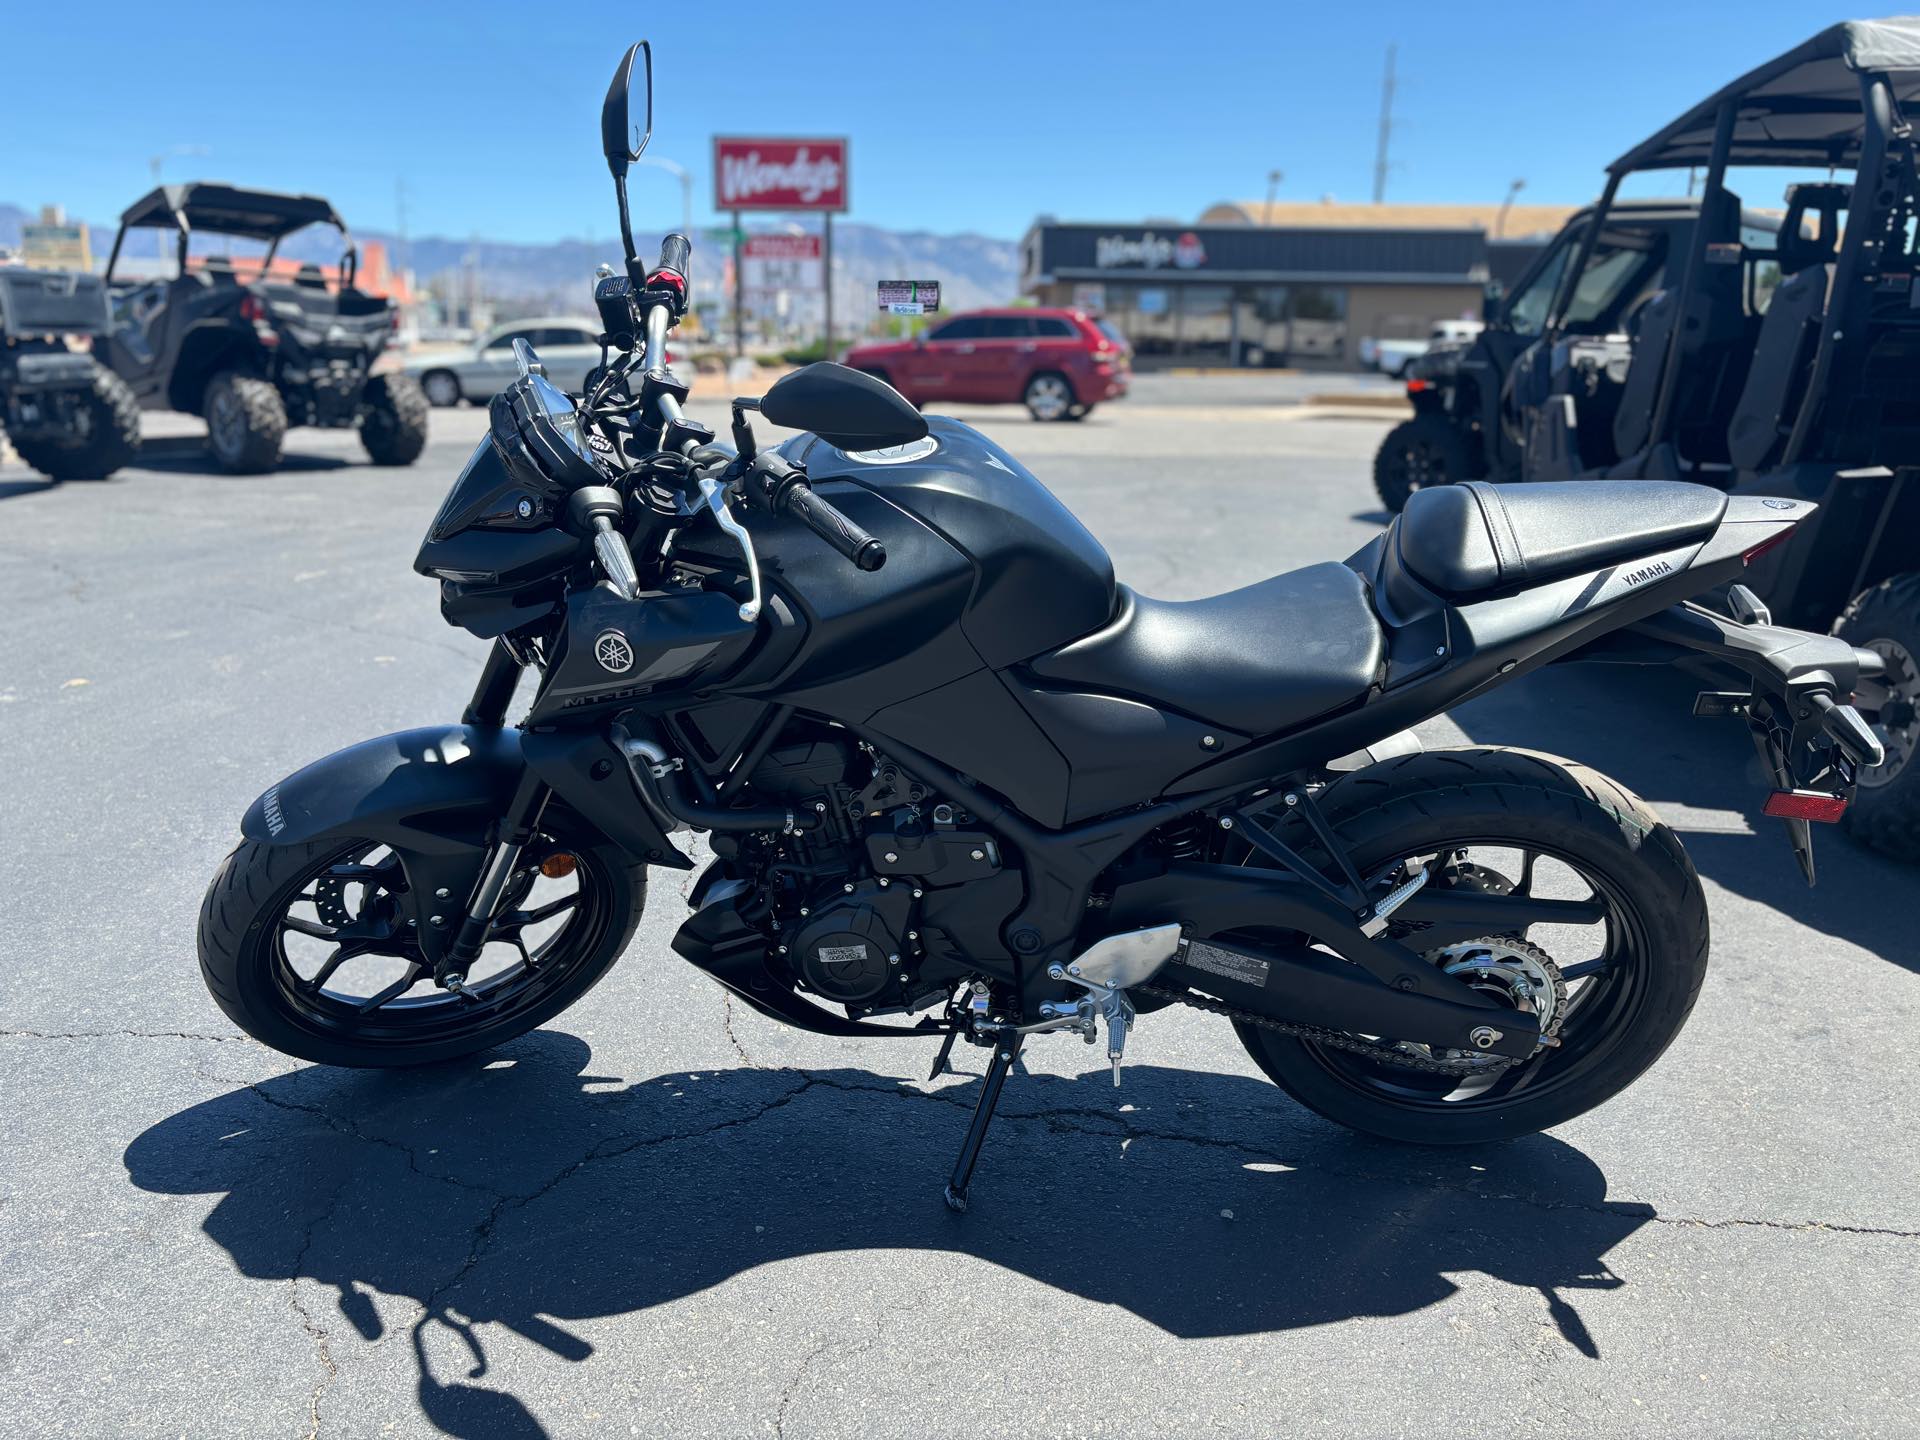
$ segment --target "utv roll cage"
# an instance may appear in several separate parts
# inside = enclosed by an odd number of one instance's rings
[[[125,209],[105,271],[110,283],[128,231],[136,229],[170,230],[178,233],[178,266],[185,271],[190,237],[195,232],[222,234],[266,242],[269,248],[261,262],[261,277],[267,275],[280,243],[288,235],[314,224],[332,225],[342,238],[341,288],[353,288],[357,272],[357,251],[345,222],[328,201],[320,197],[243,189],[219,182],[190,182],[157,187]]]
[[[1920,463],[1920,411],[1908,397],[1920,381],[1920,317],[1914,280],[1920,269],[1920,174],[1916,173],[1914,135],[1903,112],[1920,97],[1920,16],[1838,23],[1728,85],[1613,162],[1594,216],[1555,294],[1544,331],[1550,341],[1562,335],[1569,304],[1625,178],[1636,173],[1706,166],[1701,208],[1664,335],[1654,337],[1658,368],[1641,454],[1651,462],[1674,437],[1685,346],[1710,323],[1710,270],[1738,255],[1738,235],[1718,234],[1707,217],[1739,213],[1739,200],[1725,185],[1730,167],[1819,167],[1855,170],[1854,183],[1795,186],[1778,237],[1777,259],[1783,273],[1832,263],[1831,289],[1808,308],[1811,363],[1781,365],[1777,389],[1779,436],[1762,435],[1738,469],[1777,471],[1808,457],[1814,425],[1835,375],[1837,351],[1848,351],[1846,403],[1827,424],[1855,445],[1830,447],[1855,464]],[[1804,221],[1818,213],[1819,235],[1806,235]]]

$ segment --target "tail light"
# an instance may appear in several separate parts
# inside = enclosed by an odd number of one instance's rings
[[[265,304],[258,296],[250,294],[241,299],[238,313],[242,319],[255,323],[264,323],[268,317]]]
[[[1785,524],[1778,532],[1743,552],[1741,557],[1743,564],[1750,566],[1756,559],[1780,546],[1790,539],[1795,532],[1793,524]]]
[[[1769,794],[1763,806],[1763,813],[1766,817],[1822,823],[1834,823],[1841,819],[1848,806],[1847,798],[1817,791],[1795,790],[1776,790]]]
[[[1431,380],[1415,378],[1405,381],[1406,392],[1410,397],[1436,388]]]

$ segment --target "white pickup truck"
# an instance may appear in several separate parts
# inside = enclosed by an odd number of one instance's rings
[[[1407,366],[1424,353],[1432,344],[1443,341],[1469,340],[1478,335],[1483,328],[1482,322],[1473,320],[1445,320],[1435,322],[1426,338],[1404,339],[1364,337],[1359,341],[1358,356],[1362,367],[1396,377],[1403,375]]]

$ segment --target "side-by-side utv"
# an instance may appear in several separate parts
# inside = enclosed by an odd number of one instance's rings
[[[1713,484],[1733,493],[1819,503],[1788,545],[1756,562],[1753,583],[1774,615],[1790,627],[1826,626],[1884,657],[1885,676],[1863,682],[1860,701],[1885,745],[1886,763],[1864,775],[1847,820],[1857,835],[1887,851],[1920,860],[1920,375],[1920,95],[1920,16],[1837,24],[1727,86],[1621,157],[1556,275],[1538,335],[1509,334],[1512,361],[1488,420],[1507,447],[1509,479],[1666,478]],[[1631,264],[1615,241],[1636,210],[1617,196],[1629,176],[1692,170],[1705,178],[1683,251],[1615,297],[1596,325],[1590,300]],[[1738,176],[1781,185],[1780,171],[1797,172],[1779,195],[1785,214],[1775,227],[1754,226],[1731,182]]]
[[[369,456],[380,465],[406,465],[417,459],[426,444],[428,405],[415,380],[398,373],[371,375],[372,365],[393,336],[397,314],[391,300],[362,292],[356,285],[357,254],[344,222],[325,199],[198,182],[158,187],[125,210],[106,271],[114,322],[95,354],[130,385],[144,407],[201,415],[208,423],[210,451],[223,469],[255,473],[275,468],[288,425],[358,427]],[[313,224],[333,227],[342,245],[336,284],[312,263],[285,277],[272,264],[283,239]],[[168,279],[129,279],[116,274],[130,231],[159,230],[177,235],[177,266]],[[264,256],[246,257],[189,251],[197,237],[231,237],[266,246]]]
[[[102,282],[97,275],[0,265],[0,427],[23,462],[54,480],[102,479],[133,460],[139,444],[139,414],[134,397],[120,380],[75,346],[94,342],[107,328],[108,311]]]

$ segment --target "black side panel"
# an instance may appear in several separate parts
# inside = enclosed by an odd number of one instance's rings
[[[887,707],[873,715],[868,728],[883,740],[890,736],[929,754],[1003,796],[1026,817],[1048,828],[1061,828],[1067,813],[1070,777],[1066,759],[993,673],[982,670],[940,688]]]
[[[1167,783],[1211,757],[1221,755],[1247,744],[1247,737],[1142,703],[1113,695],[1027,687],[1009,677],[1008,688],[1066,758],[1070,767],[1069,794],[1064,823],[1068,824],[1156,798]]]
[[[592,709],[631,706],[639,700],[681,695],[728,672],[754,648],[793,642],[792,630],[770,618],[759,627],[739,619],[737,603],[725,594],[697,591],[650,593],[628,601],[602,585],[568,596],[566,622],[527,720],[528,725],[550,724],[563,716],[574,723]]]
[[[637,790],[623,756],[603,732],[596,731],[524,732],[521,743],[527,765],[552,789],[559,800],[636,858],[674,868],[691,869],[693,864],[672,845]]]

